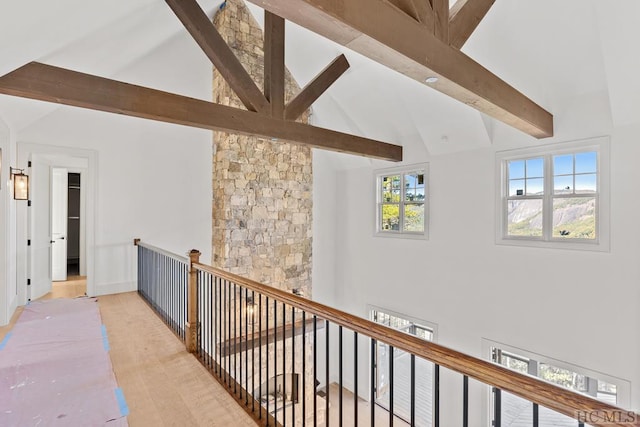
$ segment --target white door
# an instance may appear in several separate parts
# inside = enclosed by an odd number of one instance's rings
[[[34,155],[32,163],[30,182],[31,190],[31,205],[28,209],[31,226],[29,237],[31,250],[31,255],[29,260],[30,282],[28,298],[34,300],[41,297],[51,291],[52,286],[51,275],[51,220],[50,216],[51,168],[48,162]]]
[[[52,278],[53,281],[67,281],[67,235],[68,203],[68,172],[66,168],[57,168],[52,168],[51,191],[51,236],[52,248],[51,252]]]

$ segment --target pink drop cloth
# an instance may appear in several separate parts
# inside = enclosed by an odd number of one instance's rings
[[[27,305],[9,336],[0,345],[0,426],[6,427],[13,426],[127,426],[126,417],[128,410],[116,382],[108,352],[108,346],[96,300],[91,298],[59,299],[31,303]]]

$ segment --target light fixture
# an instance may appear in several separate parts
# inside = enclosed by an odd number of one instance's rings
[[[434,76],[429,76],[431,77],[427,77],[425,80],[426,83],[431,84],[436,83],[438,81],[438,77]]]
[[[24,169],[18,169],[10,167],[10,172],[13,183],[13,198],[16,200],[28,200],[29,196],[29,176],[24,173]]]
[[[245,302],[246,302],[246,315],[247,319],[252,326],[255,324],[256,318],[256,314],[259,314],[259,308],[257,304],[255,303],[254,298],[252,295],[247,295]]]

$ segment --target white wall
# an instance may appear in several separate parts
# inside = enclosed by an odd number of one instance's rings
[[[15,270],[9,260],[9,253],[11,253],[12,243],[12,221],[15,221],[14,216],[15,211],[11,197],[9,167],[15,166],[14,159],[14,151],[15,147],[12,143],[10,130],[6,123],[0,117],[0,142],[2,169],[0,175],[0,225],[0,268],[0,296],[2,299],[0,306],[0,325],[8,322],[11,314],[13,312],[10,308],[15,302],[16,293],[15,286]]]
[[[212,136],[210,131],[184,127],[111,114],[68,107],[62,107],[17,132],[18,147],[38,146],[40,151],[59,147],[94,151],[97,157],[97,168],[95,247],[95,295],[135,290],[136,271],[133,239],[137,238],[179,254],[184,254],[194,247],[203,253],[202,260],[208,263],[211,258],[211,193]],[[207,99],[211,99],[211,65],[186,33],[176,37],[119,73],[114,78],[141,83],[148,81],[148,86]],[[26,223],[24,212],[16,221]],[[26,159],[30,153],[21,151],[21,158]],[[27,277],[19,277],[18,283],[25,283]],[[26,275],[26,269],[20,269],[20,275]],[[19,240],[19,246],[27,244]],[[16,262],[15,253],[12,262]]]
[[[616,129],[611,136],[611,201],[611,253],[503,246],[495,244],[495,148],[513,145],[507,140],[499,140],[490,148],[432,157],[413,155],[405,157],[406,164],[428,161],[430,165],[430,237],[428,241],[374,237],[375,207],[373,167],[336,171],[336,183],[317,181],[314,194],[324,197],[321,204],[314,200],[318,212],[315,217],[330,216],[338,219],[335,224],[326,223],[314,233],[314,257],[327,258],[326,248],[333,248],[335,283],[314,279],[314,292],[334,296],[333,305],[366,318],[368,303],[438,324],[439,343],[482,358],[481,339],[487,338],[578,365],[632,382],[632,407],[640,409],[640,344],[639,331],[640,275],[638,260],[640,256],[640,229],[637,225],[640,200],[634,195],[640,172],[636,166],[640,153],[637,137],[640,125]],[[334,191],[334,202],[325,199],[328,191]],[[316,171],[326,166],[317,163]]]

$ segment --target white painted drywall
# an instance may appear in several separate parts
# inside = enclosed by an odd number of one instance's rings
[[[502,137],[510,133],[499,132],[493,147],[459,153],[429,157],[416,152],[405,157],[406,164],[428,161],[430,165],[430,239],[426,241],[374,237],[375,205],[373,167],[335,171],[336,179],[315,180],[314,218],[333,217],[336,222],[318,222],[314,234],[314,257],[320,258],[325,266],[330,266],[329,257],[333,257],[333,282],[315,273],[314,294],[334,297],[330,304],[363,317],[367,317],[367,303],[437,323],[440,344],[483,358],[481,340],[486,338],[518,347],[630,381],[632,385],[631,406],[637,410],[640,406],[640,314],[640,271],[637,264],[640,253],[640,228],[637,224],[640,201],[635,195],[640,172],[636,165],[640,154],[640,146],[637,142],[640,124],[611,130],[611,251],[607,253],[502,246],[495,244],[495,150],[518,145]],[[580,124],[588,118],[588,105],[581,116],[559,118],[576,121],[555,139],[586,135]],[[318,171],[331,164],[331,156],[316,156],[314,167]],[[608,118],[601,124],[595,115],[593,128],[606,129]],[[443,416],[456,414],[456,408],[444,407]],[[334,200],[326,200],[332,191]]]
[[[45,146],[92,150],[97,153],[97,207],[95,238],[95,294],[105,294],[134,290],[136,275],[133,239],[137,238],[179,254],[184,254],[194,247],[203,253],[202,260],[209,263],[211,256],[211,193],[212,136],[210,131],[196,129],[69,107],[61,107],[20,131],[17,137],[20,145],[36,144]],[[115,78],[127,81],[144,81],[147,75],[150,86],[206,99],[211,97],[211,65],[186,33],[170,40],[118,74]],[[29,153],[20,153],[25,159]]]

